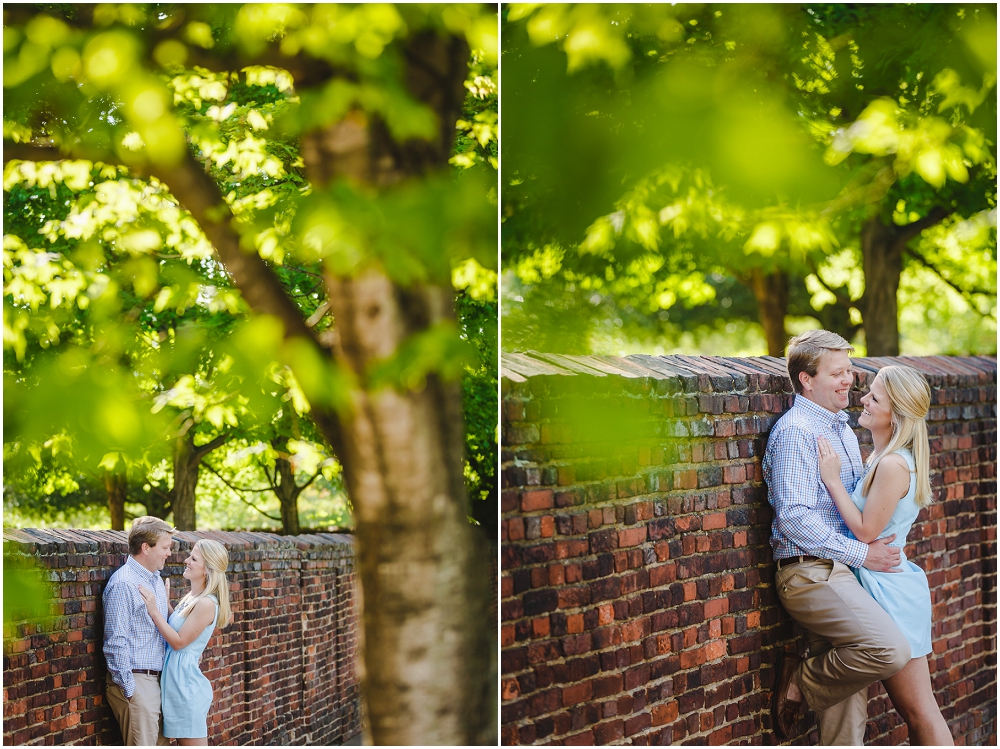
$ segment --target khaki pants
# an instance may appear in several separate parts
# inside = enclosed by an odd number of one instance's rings
[[[108,700],[114,714],[119,723],[125,745],[130,746],[144,746],[165,745],[169,743],[162,733],[160,685],[158,677],[146,674],[132,673],[136,683],[136,689],[130,701],[126,699],[121,689],[108,674],[106,688]]]
[[[803,661],[795,675],[808,706],[816,712],[820,726],[820,743],[824,745],[863,745],[867,714],[867,689],[870,684],[891,677],[910,661],[910,650],[907,640],[891,618],[860,584],[848,566],[830,560],[818,560],[786,565],[776,572],[775,582],[779,598],[787,612],[806,631],[810,647],[810,657]]]

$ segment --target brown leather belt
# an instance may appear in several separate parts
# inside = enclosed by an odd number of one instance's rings
[[[133,669],[132,673],[142,674],[155,676],[159,676],[161,672],[159,670],[141,669]]]
[[[783,566],[787,566],[789,564],[795,564],[807,561],[821,561],[818,557],[807,555],[800,555],[802,556],[797,556],[776,560],[777,569],[781,569]]]

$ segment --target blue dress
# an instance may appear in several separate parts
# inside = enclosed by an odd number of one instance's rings
[[[861,584],[891,617],[906,637],[910,645],[912,658],[924,656],[932,652],[931,637],[931,599],[927,579],[923,570],[905,557],[903,549],[908,533],[920,510],[915,501],[916,479],[914,459],[910,450],[904,448],[897,451],[905,460],[911,471],[909,491],[899,502],[880,538],[896,533],[896,540],[890,545],[900,549],[901,557],[900,572],[885,573],[872,571],[864,567],[853,569]],[[851,497],[856,506],[863,512],[867,499],[860,495],[863,481],[859,480]]]
[[[164,736],[168,738],[203,738],[208,736],[207,715],[213,699],[213,692],[210,682],[200,671],[199,664],[203,652],[214,630],[218,615],[218,599],[210,594],[209,599],[215,602],[216,614],[212,621],[195,640],[179,651],[168,646],[160,683]],[[175,631],[179,631],[186,620],[176,609],[167,621]]]

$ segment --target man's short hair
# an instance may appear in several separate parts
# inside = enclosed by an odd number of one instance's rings
[[[129,552],[133,557],[140,554],[144,543],[151,547],[156,545],[161,535],[165,533],[172,534],[174,529],[162,519],[152,516],[137,517],[133,522],[128,536]]]
[[[824,330],[811,330],[792,338],[789,342],[786,350],[787,362],[787,370],[796,393],[802,394],[802,385],[799,378],[800,372],[805,372],[811,377],[817,376],[818,368],[818,362],[823,353],[827,351],[841,351],[845,350],[853,354],[855,350],[846,339],[835,333]]]

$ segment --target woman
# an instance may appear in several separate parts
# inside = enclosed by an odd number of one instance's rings
[[[199,669],[199,661],[215,627],[222,627],[229,623],[231,616],[226,575],[229,559],[225,547],[216,540],[202,539],[195,544],[185,564],[183,576],[191,582],[191,590],[173,610],[168,603],[169,621],[159,613],[153,593],[140,585],[139,590],[150,616],[169,646],[161,677],[161,696],[164,737],[177,739],[180,745],[208,745],[207,715],[212,702],[213,691],[209,682]]]
[[[920,510],[932,501],[929,477],[929,448],[925,420],[930,404],[930,390],[922,374],[907,366],[888,366],[881,369],[861,403],[865,407],[857,423],[871,431],[874,448],[865,477],[859,481],[852,496],[847,493],[840,479],[840,459],[826,438],[818,439],[820,474],[853,536],[865,543],[896,533],[902,557],[900,567],[889,573],[873,572],[863,567],[854,571],[862,585],[894,619],[909,641],[912,659],[900,672],[883,682],[893,704],[908,725],[912,745],[953,745],[953,739],[934,698],[926,658],[931,651],[931,599],[925,573],[902,554],[907,535]]]

